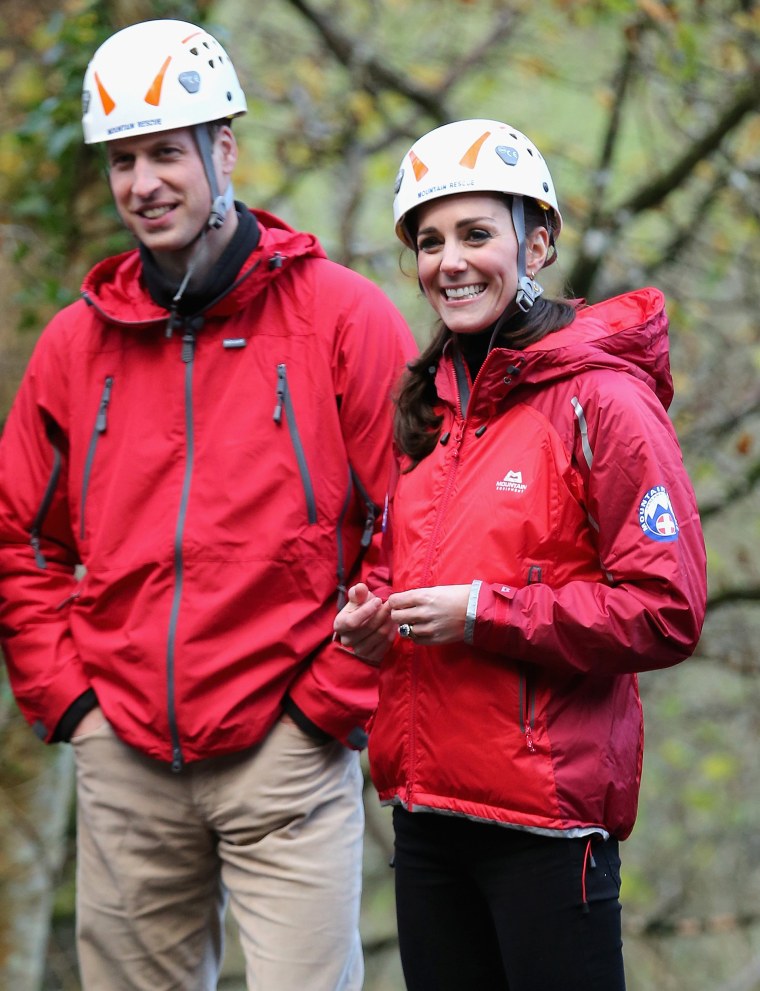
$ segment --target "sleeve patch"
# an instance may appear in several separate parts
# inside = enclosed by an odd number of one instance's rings
[[[651,539],[660,542],[671,542],[678,539],[679,527],[667,492],[664,486],[658,485],[647,491],[641,501],[639,508],[639,524],[644,534]]]

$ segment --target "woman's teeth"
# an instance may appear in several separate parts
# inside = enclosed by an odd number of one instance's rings
[[[482,293],[486,288],[484,284],[478,284],[461,287],[444,289],[444,293],[447,299],[453,299],[472,298]]]

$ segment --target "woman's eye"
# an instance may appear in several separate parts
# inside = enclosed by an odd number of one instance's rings
[[[476,242],[480,242],[485,241],[491,238],[490,232],[477,228],[471,230],[468,234],[468,240]]]
[[[440,243],[439,239],[432,237],[424,237],[418,241],[418,251],[430,251],[435,249]]]

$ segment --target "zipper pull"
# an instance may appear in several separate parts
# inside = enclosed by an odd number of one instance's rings
[[[286,387],[286,366],[280,363],[277,367],[278,377],[276,391],[276,398],[277,400],[273,415],[274,422],[278,424],[281,422],[283,405],[285,401]]]
[[[367,548],[371,541],[374,530],[374,526],[377,514],[375,506],[369,503],[367,509],[368,509],[361,540],[361,548]]]
[[[108,376],[105,380],[105,384],[96,420],[96,429],[98,433],[105,433],[107,426],[107,412],[110,402],[111,392],[113,381],[113,376]]]
[[[185,364],[192,362],[194,356],[195,336],[191,333],[187,333],[182,336],[182,344],[181,359]]]
[[[30,535],[30,543],[33,550],[36,564],[39,568],[45,570],[47,567],[47,563],[45,558],[41,551],[39,535],[38,531],[33,531]]]
[[[344,606],[348,600],[347,591],[347,586],[342,582],[337,585],[337,611],[340,611]],[[333,634],[333,643],[337,638],[337,634]]]
[[[533,737],[531,725],[526,724],[525,732],[526,742],[528,750],[532,753],[536,753],[536,748]]]

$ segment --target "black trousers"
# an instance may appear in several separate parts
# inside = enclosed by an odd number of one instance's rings
[[[621,936],[620,865],[617,840],[553,838],[437,813],[410,812],[394,809],[396,904],[402,966],[409,991],[625,991]]]

